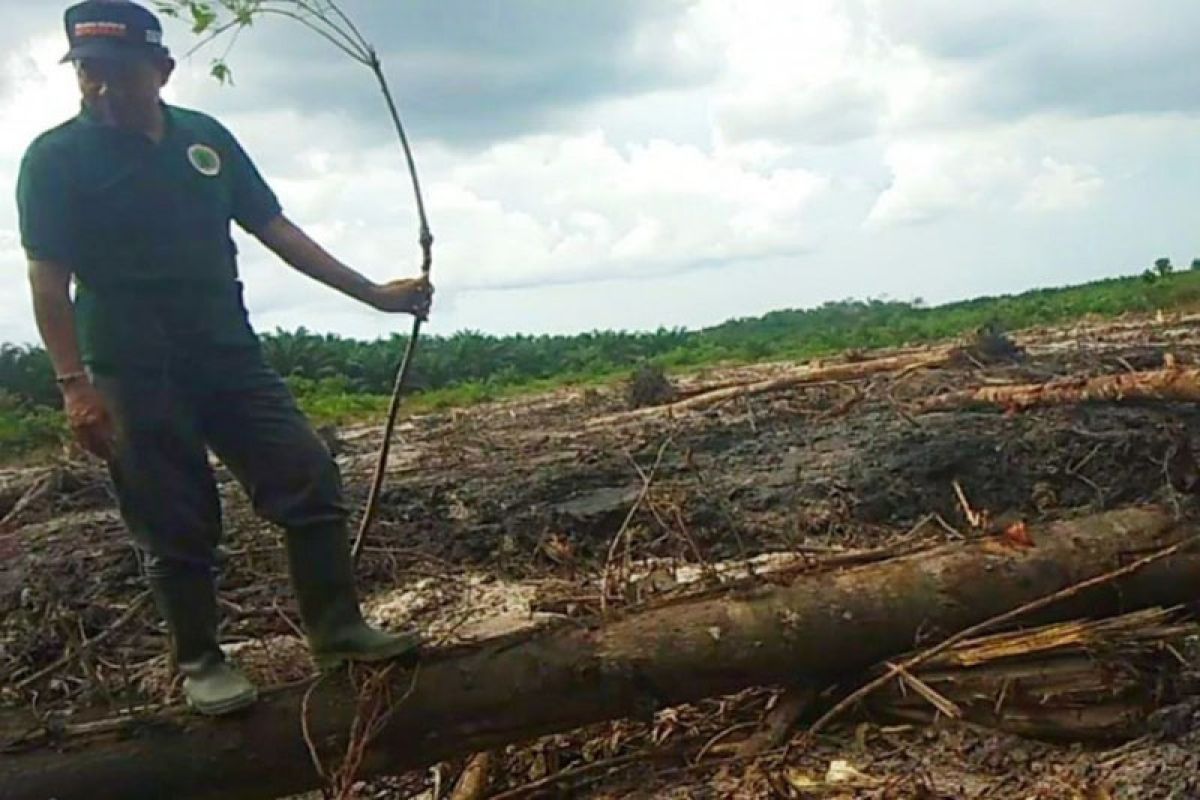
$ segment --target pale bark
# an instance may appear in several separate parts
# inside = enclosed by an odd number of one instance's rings
[[[988,386],[940,394],[914,403],[910,410],[918,414],[980,406],[997,406],[1007,411],[1016,412],[1035,407],[1085,403],[1089,402],[1160,401],[1200,402],[1200,369],[1186,368],[1168,368],[1159,370],[1126,373],[1088,378],[1072,378],[1038,384]]]

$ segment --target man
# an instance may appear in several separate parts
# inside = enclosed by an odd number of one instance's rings
[[[308,642],[319,667],[414,656],[419,643],[415,634],[390,635],[368,626],[360,615],[348,547],[347,513],[337,468],[328,450],[310,428],[279,376],[266,366],[241,298],[229,221],[235,221],[296,270],[379,310],[427,316],[433,290],[423,278],[376,285],[332,257],[285,217],[275,196],[233,136],[209,116],[164,104],[159,95],[174,69],[156,16],[128,0],[85,0],[65,12],[66,31],[83,101],[79,116],[43,134],[31,144],[22,163],[17,196],[37,324],[57,374],[70,427],[82,448],[107,461],[117,492],[121,514],[144,557],[146,575],[169,631],[187,702],[202,714],[225,714],[253,703],[257,690],[227,661],[218,644],[214,557],[221,529],[219,498],[205,448],[211,448],[247,490],[257,513],[284,528],[290,572]]]

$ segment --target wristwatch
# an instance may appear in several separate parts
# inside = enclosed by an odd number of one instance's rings
[[[56,382],[59,387],[65,387],[70,384],[80,381],[85,381],[89,379],[89,375],[83,371],[78,371],[61,375],[56,377]]]

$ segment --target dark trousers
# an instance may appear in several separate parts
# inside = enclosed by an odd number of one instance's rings
[[[166,577],[181,571],[213,570],[222,531],[219,495],[207,454],[210,448],[247,491],[257,514],[297,535],[314,528],[347,523],[339,471],[327,447],[309,425],[284,382],[264,362],[256,349],[150,370],[95,374],[95,383],[105,399],[117,427],[116,455],[110,467],[123,519],[145,557],[146,572],[152,577]]]

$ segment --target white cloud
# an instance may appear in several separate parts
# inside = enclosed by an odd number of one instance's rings
[[[434,221],[444,286],[456,291],[670,273],[701,263],[734,260],[803,250],[812,245],[812,234],[803,224],[804,212],[822,193],[827,181],[805,170],[780,166],[760,168],[744,160],[742,150],[712,150],[659,140],[618,148],[599,131],[584,134],[532,136],[501,144],[426,176],[429,212]],[[333,215],[341,224],[315,228],[324,242],[354,262],[378,261],[379,252],[407,252],[412,227],[408,177],[398,170],[377,169],[392,156],[380,151],[341,165],[336,180],[323,175],[277,182],[277,189],[297,218],[309,223]],[[327,154],[308,156],[327,161]]]
[[[972,208],[995,199],[997,195],[1018,179],[1022,168],[1018,157],[1010,150],[979,137],[959,136],[897,141],[888,147],[885,159],[893,175],[892,185],[878,197],[867,218],[868,225],[876,226],[930,222],[945,214]]]
[[[1018,208],[1034,211],[1050,211],[1075,210],[1087,207],[1104,188],[1104,180],[1095,168],[1089,165],[1062,163],[1051,157],[1042,159],[1041,169],[1031,180],[1025,193],[1018,202]]]
[[[1088,137],[1077,121],[1039,119],[1013,125],[954,133],[932,133],[906,138],[896,138],[887,148],[884,159],[893,175],[889,187],[878,196],[866,219],[869,227],[929,223],[948,215],[982,208],[995,215],[1019,211],[1040,213],[1084,209],[1098,199],[1106,184],[1097,166],[1065,159],[1070,151],[1096,137]]]
[[[72,116],[78,108],[77,90],[71,68],[57,64],[64,48],[59,37],[43,36],[24,43],[10,52],[1,66],[7,91],[0,98],[0,168],[5,170],[4,178],[15,179],[15,168],[28,143],[44,130]]]
[[[874,133],[884,109],[884,96],[857,3],[817,0],[801,3],[784,3],[761,0],[733,3],[722,0],[704,0],[695,6],[687,27],[696,36],[713,43],[723,55],[725,69],[715,88],[715,120],[725,139],[776,139],[792,143],[839,144]]]
[[[1012,0],[993,5],[942,0],[680,0],[668,4],[580,0],[543,14],[531,4],[495,5],[494,18],[464,28],[442,4],[419,32],[409,24],[426,12],[363,0],[348,0],[351,13],[368,13],[387,53],[415,149],[437,242],[434,278],[439,289],[433,329],[554,330],[712,323],[729,316],[881,292],[937,299],[1124,272],[1164,251],[1184,263],[1200,251],[1200,236],[1187,206],[1193,190],[1186,164],[1200,162],[1200,91],[1189,66],[1191,20],[1200,20],[1200,6],[1180,0],[1150,0],[1137,9],[1123,0]],[[236,87],[218,90],[207,76],[207,55],[182,63],[169,99],[213,113],[237,133],[283,198],[287,210],[338,256],[377,280],[413,273],[418,257],[411,187],[369,74],[312,41],[300,46],[303,30],[264,23],[235,50]],[[34,134],[73,114],[77,102],[70,69],[56,64],[62,48],[57,12],[25,3],[0,38],[9,56],[0,62],[0,182],[12,187],[21,153]],[[260,246],[239,235],[249,304],[259,327],[300,326],[360,335],[391,331],[397,324],[282,269]],[[15,244],[15,210],[0,203],[0,292],[25,297],[23,260]],[[35,337],[27,300],[0,312],[0,341]],[[185,50],[186,33],[171,29],[176,51]],[[512,14],[530,22],[522,30],[503,24]]]
[[[14,47],[0,65],[3,77],[0,82],[6,89],[0,96],[0,184],[5,190],[5,202],[0,203],[0,295],[9,298],[0,314],[0,341],[30,341],[34,334],[31,309],[28,297],[24,254],[20,247],[14,196],[20,159],[30,141],[43,131],[72,115],[77,107],[77,92],[71,70],[56,64],[64,49],[59,37],[43,36]]]
[[[1135,6],[1123,0],[1007,0],[993,3],[952,0],[869,0],[871,15],[880,38],[894,47],[906,47],[919,54],[927,69],[944,80],[926,110],[932,113],[929,121],[952,125],[968,120],[1008,123],[1030,116],[1049,113],[1091,118],[1135,112],[1150,115],[1200,111],[1200,88],[1187,68],[1194,48],[1193,32],[1200,23],[1200,5],[1190,0],[1147,0]]]

